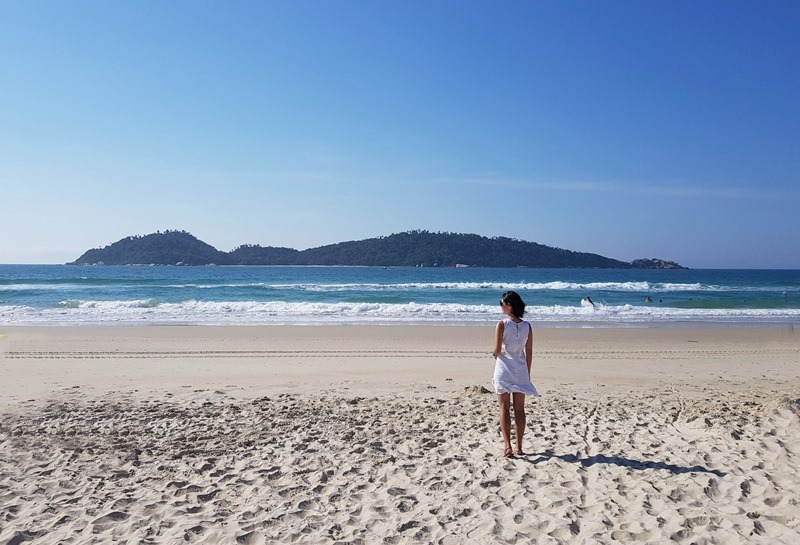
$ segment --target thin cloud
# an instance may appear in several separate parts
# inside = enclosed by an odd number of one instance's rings
[[[282,180],[315,181],[331,181],[335,179],[326,174],[315,172],[300,172],[284,171],[274,172],[252,171],[220,170],[185,170],[170,173],[185,177],[202,178],[246,179]]]
[[[494,178],[467,178],[463,179],[439,178],[431,182],[516,188],[534,190],[577,192],[631,193],[644,195],[677,198],[706,198],[736,200],[747,199],[776,200],[797,199],[800,195],[798,191],[762,188],[750,188],[709,185],[667,185],[623,183],[599,181],[521,180]]]
[[[526,189],[545,189],[557,191],[600,191],[604,192],[615,191],[620,191],[625,188],[616,184],[605,182],[561,181],[545,181],[513,180],[493,178],[437,178],[428,182],[433,183],[461,184],[476,185],[481,185],[495,187],[508,187]]]
[[[763,188],[751,188],[704,185],[692,186],[654,186],[632,187],[631,191],[647,195],[678,198],[702,198],[736,200],[750,199],[767,200],[779,200],[796,199],[800,196],[800,192],[779,189]]]

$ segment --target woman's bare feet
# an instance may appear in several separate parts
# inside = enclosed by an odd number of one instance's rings
[[[513,451],[511,447],[510,446],[505,448],[503,455],[504,458],[509,458],[513,456]]]

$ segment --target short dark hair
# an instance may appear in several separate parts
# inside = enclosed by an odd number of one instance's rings
[[[519,294],[514,291],[508,291],[503,294],[501,299],[507,304],[511,306],[513,315],[518,318],[522,318],[525,312],[526,305],[522,299]]]

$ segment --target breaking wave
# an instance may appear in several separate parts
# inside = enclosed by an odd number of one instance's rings
[[[236,325],[303,324],[486,324],[495,322],[499,315],[496,305],[476,305],[449,303],[303,302],[270,301],[218,302],[188,301],[177,303],[159,302],[153,299],[125,301],[63,301],[55,308],[39,309],[22,305],[0,307],[0,323],[41,324],[129,324],[142,323],[163,324],[167,323],[208,325],[219,324]],[[678,322],[697,322],[730,323],[744,322],[779,323],[800,320],[800,309],[779,309],[685,308],[627,305],[607,305],[598,302],[595,308],[587,305],[573,306],[557,305],[528,307],[525,318],[535,323],[642,324],[666,324]]]

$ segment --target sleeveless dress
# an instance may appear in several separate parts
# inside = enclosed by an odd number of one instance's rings
[[[531,333],[531,325],[525,321],[517,323],[507,318],[503,320],[504,328],[501,354],[497,358],[492,382],[497,394],[510,393],[521,393],[529,395],[539,395],[531,382],[527,366],[524,350],[528,337]]]

